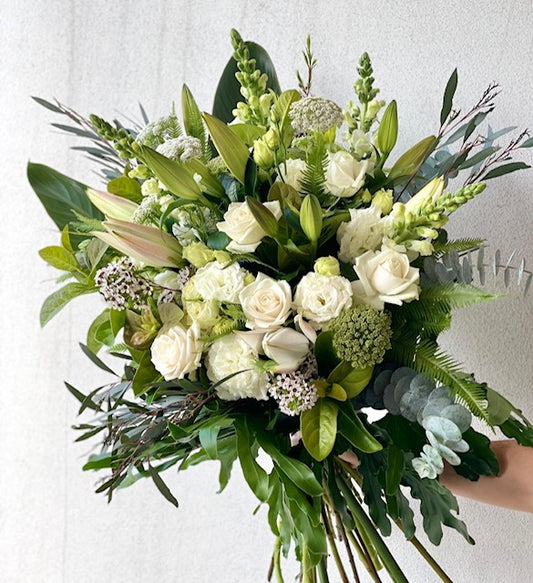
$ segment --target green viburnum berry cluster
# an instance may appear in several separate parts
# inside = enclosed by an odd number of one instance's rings
[[[382,362],[386,351],[391,348],[391,317],[389,313],[384,311],[379,311],[370,306],[360,305],[345,311],[332,321],[330,328],[333,333],[333,345],[339,358],[349,363],[355,368],[365,368]]]
[[[231,40],[234,51],[233,57],[237,63],[238,71],[235,76],[241,85],[240,91],[246,102],[239,102],[233,114],[242,121],[246,123],[251,123],[261,126],[266,126],[270,109],[274,95],[267,91],[268,76],[256,68],[256,60],[250,57],[248,48],[240,35],[236,30],[232,30],[231,35]]]

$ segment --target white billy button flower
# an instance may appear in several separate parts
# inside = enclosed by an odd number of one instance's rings
[[[398,305],[418,298],[420,290],[418,285],[419,279],[419,269],[411,267],[407,255],[394,249],[385,247],[380,251],[368,251],[357,258],[354,269],[359,279],[352,284],[355,303],[370,305],[377,309],[383,309],[385,302]]]
[[[341,223],[337,232],[337,239],[340,248],[338,254],[339,259],[344,262],[352,262],[360,255],[366,251],[375,250],[381,246],[384,230],[384,221],[382,220],[380,207],[374,206],[370,206],[369,208],[363,209],[350,209],[350,221]]]
[[[231,241],[227,247],[228,251],[239,253],[251,253],[257,248],[266,234],[254,217],[249,207],[247,202],[236,202],[230,204],[224,216],[224,221],[216,224],[218,230],[227,234]],[[281,217],[282,213],[279,201],[264,202],[263,204],[274,216],[278,221]]]
[[[266,333],[262,341],[262,348],[265,355],[269,358],[276,362],[277,366],[275,372],[280,373],[287,373],[295,371],[304,360],[309,352],[309,343],[306,337],[301,333],[291,328],[283,327],[277,330]]]
[[[197,293],[205,300],[217,300],[221,302],[238,303],[240,292],[244,289],[246,272],[236,263],[227,266],[214,260],[198,270],[191,280]]]
[[[285,321],[290,313],[291,307],[292,297],[290,285],[285,281],[277,281],[269,277],[262,273],[259,273],[255,281],[244,288],[239,295],[239,300],[241,304],[245,315],[247,319],[246,326],[251,329],[266,329],[281,326]]]
[[[249,344],[235,334],[229,334],[213,342],[209,350],[206,361],[207,375],[212,382],[216,383],[227,377],[232,376],[216,387],[216,391],[219,397],[224,400],[235,400],[243,398],[253,398],[259,400],[267,400],[268,378],[267,373],[256,371],[255,366],[258,357]]]
[[[197,369],[200,364],[202,352],[201,342],[199,340],[199,326],[194,324],[190,328],[186,328],[178,324],[176,325],[162,328],[153,342],[151,348],[151,359],[155,367],[163,376],[168,381],[176,379],[182,379],[187,374],[192,372]]]
[[[364,185],[365,175],[368,170],[369,164],[368,160],[357,161],[351,154],[345,151],[339,151],[333,154],[329,154],[329,163],[326,172],[326,188],[332,195],[342,198],[352,197]]]
[[[352,291],[350,281],[342,276],[328,276],[313,272],[310,272],[303,277],[297,286],[293,304],[298,313],[316,329],[322,328],[329,321],[339,315],[341,311],[352,305]]]
[[[299,159],[288,159],[279,166],[280,179],[285,183],[291,186],[300,193],[300,183],[303,173],[306,168],[306,161]]]

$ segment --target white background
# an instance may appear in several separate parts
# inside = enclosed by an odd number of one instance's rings
[[[0,441],[0,580],[4,582],[159,583],[255,583],[265,581],[273,541],[262,512],[252,517],[255,502],[236,468],[228,490],[219,497],[215,464],[192,469],[178,477],[173,471],[165,477],[182,504],[179,510],[169,505],[148,481],[119,493],[110,505],[92,490],[98,476],[80,471],[89,448],[86,444],[74,444],[77,404],[62,386],[63,378],[88,391],[102,378],[76,347],[101,305],[98,298],[78,299],[43,331],[38,326],[40,302],[53,290],[55,273],[38,258],[37,249],[59,242],[55,228],[25,180],[27,160],[48,164],[82,181],[99,186],[89,163],[68,147],[81,143],[56,132],[47,123],[64,121],[31,101],[30,96],[55,97],[84,114],[94,112],[110,119],[119,113],[138,117],[137,102],[141,101],[152,118],[169,112],[173,101],[179,103],[181,84],[187,81],[202,109],[209,110],[220,73],[230,55],[229,31],[232,26],[269,49],[284,89],[293,86],[307,32],[311,33],[319,65],[315,72],[314,92],[343,104],[351,98],[357,58],[365,49],[371,54],[382,98],[398,100],[401,137],[397,153],[437,129],[443,89],[454,66],[459,68],[458,104],[471,105],[490,82],[497,79],[504,88],[491,122],[496,129],[510,125],[533,126],[532,1],[333,1],[323,2],[209,1],[183,2],[20,0],[0,3],[1,222],[0,305],[1,354]],[[457,313],[444,345],[476,375],[504,393],[533,418],[531,332],[533,321],[533,294],[524,301],[519,292],[501,301]],[[523,582],[532,580],[533,516],[461,501],[461,512],[478,544],[472,548],[450,530],[435,554],[454,581],[472,583]],[[487,192],[454,215],[451,230],[455,236],[481,236],[507,254],[517,247],[532,266],[532,170],[490,182]],[[395,537],[390,543],[410,581],[431,582],[436,578],[406,543]],[[288,563],[287,582],[297,571]],[[531,163],[531,155],[525,150],[522,159]]]

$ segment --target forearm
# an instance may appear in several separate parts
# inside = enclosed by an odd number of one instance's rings
[[[519,445],[513,440],[493,441],[491,447],[500,462],[500,475],[495,477],[483,476],[477,481],[471,481],[458,475],[453,468],[447,465],[439,481],[455,494],[491,504],[528,512],[533,512],[533,448],[524,447]]]

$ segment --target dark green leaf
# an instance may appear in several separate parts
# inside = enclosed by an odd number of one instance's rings
[[[533,137],[524,141],[520,146],[520,148],[528,148],[533,147]]]
[[[394,495],[397,491],[399,487],[403,473],[404,465],[404,455],[401,449],[395,445],[391,444],[388,448],[387,457],[386,484],[386,494],[390,496]]]
[[[150,475],[153,481],[157,488],[164,497],[171,503],[176,507],[180,507],[178,501],[171,492],[170,490],[159,474],[157,470],[149,464],[148,469]]]
[[[339,403],[338,432],[353,445],[352,446],[361,451],[368,453],[373,453],[379,451],[384,447],[370,434],[363,424],[350,401]]]
[[[467,452],[458,454],[462,462],[458,465],[453,467],[458,474],[472,481],[477,480],[481,475],[491,476],[495,476],[499,474],[500,468],[498,459],[490,447],[490,440],[485,436],[470,428],[461,436],[469,445],[469,449]]]
[[[83,343],[79,343],[80,347],[86,356],[97,366],[101,369],[113,375],[118,376],[115,372],[111,369],[100,359]]]
[[[141,395],[149,389],[151,385],[150,383],[156,380],[160,376],[158,372],[155,368],[151,360],[151,355],[149,350],[146,350],[140,360],[139,365],[133,379],[132,387],[135,394],[137,396]]]
[[[54,113],[58,113],[62,114],[63,112],[60,108],[46,100],[45,99],[34,96],[30,97],[39,104],[47,109],[48,109],[54,112]]]
[[[483,180],[487,180],[505,175],[506,174],[519,170],[526,169],[530,168],[531,166],[523,162],[513,162],[511,163],[505,164],[495,168],[483,176]]]
[[[229,123],[234,120],[233,110],[243,98],[240,92],[240,85],[235,76],[238,70],[236,61],[231,57],[224,70],[216,90],[213,107],[213,115],[224,122]],[[272,90],[277,94],[281,93],[278,78],[273,64],[268,54],[264,48],[253,42],[247,40],[246,44],[249,51],[250,58],[256,60],[256,68],[268,76],[267,88]]]
[[[335,351],[333,344],[333,334],[330,330],[319,334],[316,340],[314,348],[314,352],[318,367],[319,374],[324,377],[328,377],[329,375],[341,361]]]
[[[258,499],[264,503],[268,497],[268,476],[264,469],[256,462],[255,458],[257,454],[252,451],[255,440],[251,435],[245,419],[236,420],[235,425],[237,440],[237,451],[244,477],[250,487]]]
[[[100,411],[100,407],[96,404],[80,391],[65,381],[64,383],[67,388],[72,395],[81,403],[86,405],[86,407],[91,409],[95,411]]]
[[[457,86],[458,79],[457,68],[452,73],[447,83],[444,94],[443,99],[443,104],[441,109],[440,118],[440,122],[442,126],[450,114],[452,108],[453,100]]]
[[[61,231],[69,222],[77,220],[77,214],[100,221],[104,218],[102,213],[92,205],[86,193],[86,186],[58,172],[47,166],[29,162],[27,169],[27,174],[29,182],[49,215]]]

